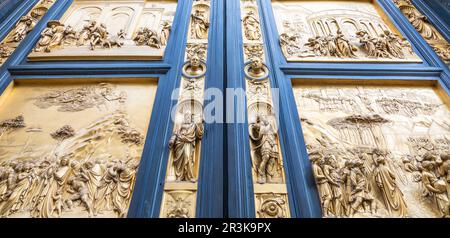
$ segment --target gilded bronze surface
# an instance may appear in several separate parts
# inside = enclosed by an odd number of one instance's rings
[[[127,1],[114,0],[110,1],[101,1],[75,0],[60,20],[50,21],[45,30],[41,33],[41,37],[32,53],[27,57],[31,61],[76,60],[162,60],[170,35],[177,4],[177,2],[172,0],[162,1],[135,0]]]
[[[309,1],[273,1],[272,5],[274,10],[275,18],[280,36],[280,44],[284,55],[288,61],[320,61],[343,62],[421,62],[420,58],[414,53],[410,44],[397,30],[374,1]]]

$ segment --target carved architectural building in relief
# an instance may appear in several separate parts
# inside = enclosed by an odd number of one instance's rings
[[[393,0],[397,6],[414,27],[430,45],[444,62],[449,63],[450,61],[450,45],[447,41],[436,29],[431,23],[426,16],[425,16],[419,11],[416,8],[410,0]]]
[[[322,212],[325,217],[448,217],[450,187],[448,179],[448,159],[450,139],[450,128],[448,122],[450,118],[450,111],[433,88],[421,87],[371,86],[321,86],[299,85],[294,88],[306,143],[322,204]]]
[[[345,1],[329,1],[325,3],[318,1],[277,1],[272,3],[274,10],[278,31],[280,35],[279,40],[284,55],[288,61],[316,61],[361,62],[372,61],[421,62],[420,58],[413,52],[410,43],[399,34],[392,24],[383,20],[382,14],[374,3],[365,2]]]
[[[54,4],[55,0],[40,0],[31,10],[31,11],[24,16],[22,16],[11,31],[0,44],[0,65],[4,63],[6,60],[14,51],[22,41],[34,28],[39,21],[45,14],[53,4]]]
[[[132,96],[136,94],[149,94],[143,97],[151,101],[150,94],[154,94],[147,85],[138,90],[132,86],[108,83],[77,86],[61,84],[50,85],[55,90],[49,90],[49,86],[28,86],[24,84],[13,88],[16,92],[2,104],[0,127],[0,217],[34,217],[38,218],[59,217],[126,217],[132,194],[140,158],[143,148],[143,133],[148,125],[148,121],[139,117],[149,117],[149,104],[136,101],[144,98]],[[11,119],[8,115],[20,112],[24,114]],[[135,104],[140,105],[141,112],[133,111]],[[140,121],[138,127],[134,126],[136,121]]]
[[[106,59],[123,60],[159,60],[163,57],[170,35],[177,2],[173,1],[150,1],[144,0],[118,1],[98,1],[76,0],[59,21],[50,21],[46,29],[41,33],[41,37],[34,50],[28,57],[29,61],[68,60],[102,60]]]

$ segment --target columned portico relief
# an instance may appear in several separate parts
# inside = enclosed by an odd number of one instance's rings
[[[414,53],[410,43],[402,36],[389,19],[374,1],[273,1],[273,7],[278,30],[280,37],[280,43],[283,53],[287,60],[291,62],[304,61],[350,62],[421,62],[420,58]]]
[[[335,83],[313,84],[307,83],[297,83],[294,89],[308,151],[317,183],[324,217],[449,217],[449,207],[450,183],[448,179],[448,161],[450,138],[448,96],[440,89],[428,85],[416,86],[395,85],[390,86],[372,85],[359,85],[356,81],[353,86]]]
[[[29,56],[27,60],[34,61],[77,60],[162,60],[169,39],[177,5],[177,1],[149,1],[145,0],[109,1],[97,1],[75,0],[61,19],[50,21],[42,32],[41,37],[33,51]]]

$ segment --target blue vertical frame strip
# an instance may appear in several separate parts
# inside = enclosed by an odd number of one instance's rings
[[[223,163],[226,156],[224,149],[224,138],[225,124],[218,122],[205,124],[205,133],[202,140],[200,166],[198,185],[196,212],[196,217],[203,218],[219,218],[223,217],[223,206],[224,202],[223,197],[224,192]],[[224,8],[225,0],[211,0],[211,23],[209,31],[206,81],[205,84],[205,90],[213,90],[224,95],[224,63],[223,65],[224,55]],[[225,98],[205,98],[204,105],[209,103],[219,102]],[[223,113],[217,110],[223,110],[225,104],[221,104],[215,111],[216,115]]]

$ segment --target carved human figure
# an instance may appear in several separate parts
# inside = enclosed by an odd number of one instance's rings
[[[375,58],[378,57],[376,45],[376,41],[377,41],[374,37],[370,36],[368,32],[366,30],[363,30],[356,32],[357,37],[358,37],[360,42],[363,46],[367,54],[367,57],[371,58]]]
[[[438,178],[435,174],[435,164],[431,161],[423,161],[422,164],[423,171],[422,172],[422,182],[425,188],[431,196],[433,196],[438,209],[442,217],[450,218],[450,205],[449,198],[447,193],[446,184],[444,180]]]
[[[339,52],[338,46],[336,43],[336,38],[334,35],[330,34],[329,35],[325,37],[324,42],[326,42],[326,49],[328,50],[325,52],[329,54],[329,56],[338,57],[343,57],[343,55],[340,50]],[[319,39],[320,41],[320,38]]]
[[[83,26],[83,28],[80,33],[79,36],[77,43],[77,46],[81,46],[86,44],[90,38],[91,32],[94,28],[97,23],[95,22],[97,21],[89,21],[88,23]]]
[[[242,20],[245,31],[245,36],[247,40],[258,40],[261,38],[260,23],[255,14],[257,14],[252,10],[251,10],[247,12],[247,13],[243,18]]]
[[[174,203],[175,203],[172,207],[168,212],[167,217],[170,218],[189,218],[189,210],[190,209],[186,208],[185,202],[181,196],[177,196],[175,199]]]
[[[317,36],[313,38],[309,38],[308,41],[305,45],[306,46],[308,46],[313,53],[317,56],[323,56],[328,54],[330,47],[334,53],[336,51],[336,47],[334,43],[330,37],[327,37],[327,38],[330,42],[330,46],[325,40],[325,38],[318,36]]]
[[[61,216],[64,205],[64,201],[62,196],[62,192],[61,190],[57,190],[55,194],[53,196],[54,207],[54,211],[52,212],[56,212],[56,216],[59,217]]]
[[[76,32],[70,25],[66,27],[64,33],[64,45],[76,45],[78,40],[77,32]]]
[[[276,183],[278,179],[279,174],[278,173],[280,169],[280,162],[278,146],[277,139],[277,131],[273,127],[271,123],[269,118],[274,117],[270,115],[257,114],[254,122],[249,125],[250,133],[249,133],[252,140],[255,144],[254,149],[256,153],[259,157],[259,161],[256,162],[256,169],[258,177],[257,182],[261,184],[268,183]]]
[[[421,14],[416,11],[412,11],[407,14],[407,18],[416,29],[425,39],[430,40],[436,40],[440,38],[434,29],[430,24],[427,17]]]
[[[133,39],[137,45],[147,45],[151,47],[159,49],[161,46],[162,45],[158,36],[156,32],[153,30],[146,27],[145,27],[143,28],[142,28],[137,32],[135,37]]]
[[[405,54],[403,52],[402,43],[399,37],[393,33],[387,30],[384,31],[386,43],[388,52],[394,57],[397,58],[405,58]]]
[[[169,142],[169,147],[172,151],[173,165],[176,181],[185,181],[196,182],[194,170],[195,160],[195,151],[198,141],[202,138],[204,131],[203,122],[195,122],[195,114],[192,114],[191,111],[187,110],[183,114],[184,117],[183,121],[179,127],[174,133],[172,137]]]
[[[191,38],[194,39],[207,39],[208,35],[208,31],[210,24],[208,20],[205,15],[205,11],[197,9],[191,16]]]
[[[99,44],[103,46],[104,46],[105,42],[106,41],[108,37],[108,33],[106,29],[106,25],[102,23],[101,24],[91,27],[90,45],[90,49],[93,50],[94,50],[96,45]]]
[[[97,196],[98,200],[96,201],[94,209],[100,213],[103,211],[109,211],[113,210],[113,191],[116,190],[119,179],[118,168],[119,162],[117,161],[107,163],[106,167],[106,171],[103,177],[102,183],[98,189]]]
[[[118,218],[125,218],[126,214],[131,197],[132,193],[132,186],[134,185],[137,168],[138,164],[133,162],[132,158],[131,160],[124,162],[120,161],[116,163],[117,181],[117,185],[116,189],[112,192],[112,199],[113,209],[117,214]]]
[[[407,217],[408,215],[407,206],[402,192],[399,188],[396,181],[396,176],[391,170],[386,163],[386,159],[382,152],[376,150],[373,154],[374,163],[375,165],[374,171],[375,181],[383,197],[384,203],[390,215],[393,215],[399,217]]]

